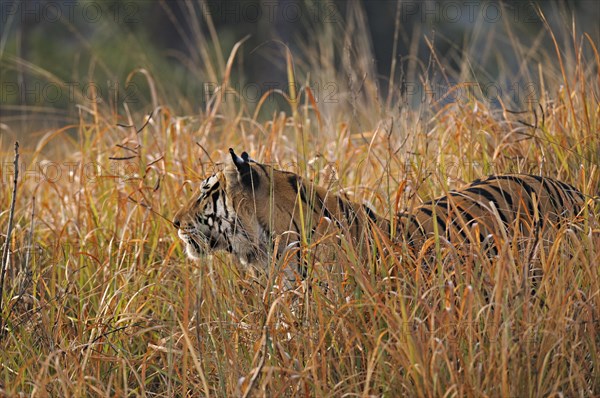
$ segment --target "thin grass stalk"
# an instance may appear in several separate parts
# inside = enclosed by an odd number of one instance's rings
[[[4,318],[1,314],[4,312],[3,303],[5,276],[8,268],[8,264],[10,245],[13,227],[14,214],[16,203],[18,183],[19,159],[19,144],[16,140],[14,147],[14,174],[12,196],[10,208],[6,238],[3,249],[2,260],[0,264],[0,338],[4,337]]]

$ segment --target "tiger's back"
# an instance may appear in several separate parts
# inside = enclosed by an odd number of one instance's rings
[[[398,222],[403,234],[412,242],[420,245],[428,237],[437,234],[452,243],[477,242],[489,241],[490,236],[497,242],[505,235],[518,231],[523,237],[531,237],[540,232],[547,236],[552,236],[566,221],[575,221],[585,202],[585,196],[574,187],[558,180],[550,178],[524,174],[510,174],[506,175],[495,175],[476,180],[462,189],[451,191],[446,195],[424,203],[400,215]]]

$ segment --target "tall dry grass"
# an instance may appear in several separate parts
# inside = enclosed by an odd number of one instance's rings
[[[223,103],[219,93],[198,115],[174,115],[159,86],[168,85],[142,70],[154,96],[151,116],[122,109],[119,118],[103,103],[81,109],[78,122],[46,133],[35,146],[22,147],[25,170],[19,183],[2,312],[5,327],[0,340],[0,392],[5,396],[356,396],[592,396],[600,392],[600,326],[600,243],[598,196],[600,183],[599,59],[597,45],[588,35],[572,37],[571,47],[528,52],[518,38],[510,37],[512,47],[521,57],[521,69],[533,74],[542,89],[538,104],[518,108],[525,113],[511,114],[512,104],[486,102],[480,92],[459,103],[429,97],[416,108],[409,106],[410,97],[393,82],[385,99],[376,81],[362,15],[358,12],[342,27],[325,26],[300,55],[283,52],[290,84],[299,90],[269,93],[284,98],[288,107],[266,119],[258,119],[261,102],[253,110],[242,100]],[[414,200],[425,200],[485,174],[520,171],[548,175],[572,184],[591,198],[581,227],[562,228],[553,244],[536,255],[545,275],[531,297],[525,257],[507,242],[497,259],[473,255],[453,259],[451,250],[439,248],[433,272],[424,272],[403,248],[394,248],[394,255],[361,263],[349,242],[342,244],[337,264],[311,263],[309,286],[283,292],[272,285],[281,263],[268,275],[247,270],[223,252],[195,263],[186,259],[170,219],[200,179],[222,166],[228,146],[247,151],[257,160],[275,163],[372,203],[382,214],[394,213]],[[450,72],[433,53],[428,66],[409,63],[413,81],[435,90],[433,80],[471,82],[474,62],[466,48],[461,70]],[[1,136],[2,168],[0,230],[7,230],[13,141]],[[325,104],[306,84],[315,74],[336,85],[339,102]],[[236,48],[206,71],[226,86],[236,58]],[[321,242],[308,242],[308,253]]]

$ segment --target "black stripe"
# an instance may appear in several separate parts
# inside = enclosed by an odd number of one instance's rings
[[[574,187],[570,185],[560,181],[556,181],[563,189],[563,191],[570,201],[571,213],[575,215],[579,214],[581,210],[580,204],[585,201],[585,195]]]
[[[410,244],[414,243],[413,234],[408,237],[409,230],[410,232],[411,226],[416,228],[416,232],[420,232],[421,237],[425,238],[427,234],[423,226],[414,215],[406,213],[400,213],[396,216],[399,218],[398,225],[404,227],[406,232],[404,235],[405,237],[411,239],[407,242]],[[406,223],[403,219],[407,219]]]
[[[312,211],[312,207],[308,201],[308,199],[306,195],[306,189],[304,185],[302,185],[301,184],[299,194],[300,192],[300,197],[303,203],[305,203],[310,209],[310,211]]]
[[[435,218],[437,223],[440,228],[441,226],[441,231],[438,231],[438,234],[443,231],[445,234],[446,230],[446,224],[444,220],[436,214]],[[433,219],[433,211],[428,208],[424,207],[420,207],[419,206],[418,211],[422,211],[424,213],[429,217]]]
[[[350,214],[348,208],[348,207],[342,197],[338,196],[337,198],[338,200],[338,205],[344,215],[345,218],[347,222],[350,222]]]
[[[212,186],[209,191],[210,192],[211,192],[219,188],[220,186],[220,181],[216,180],[218,181],[214,184]]]
[[[357,216],[355,210],[352,205],[351,203],[346,203],[347,220],[349,224],[351,224],[355,222]]]
[[[213,212],[216,213],[217,211],[217,203],[220,197],[220,192],[214,192],[211,197],[213,202]]]
[[[578,190],[572,186],[561,181],[556,180],[556,184],[557,182],[562,188],[565,193],[565,194],[569,195],[574,204],[577,202],[585,200],[585,196]],[[574,198],[575,195],[578,196],[578,200]]]
[[[293,225],[294,229],[295,232],[300,233],[301,233],[300,229],[294,218],[292,213],[289,209],[285,209],[280,206],[276,204],[277,208],[283,213],[288,213],[291,221]]]
[[[436,206],[441,207],[446,210],[448,209],[448,205],[447,198],[445,197],[436,202]]]
[[[196,214],[195,217],[196,222],[203,225],[208,225],[208,219],[213,217],[211,216],[213,215],[204,216],[206,215],[200,214]]]
[[[467,209],[462,208],[457,204],[455,204],[456,208],[460,211],[460,216],[466,219],[465,226],[466,227],[470,226],[472,222],[478,222]],[[482,208],[482,206],[471,198],[469,198],[471,204],[476,206],[481,209],[485,212],[489,213],[489,210],[485,208]],[[461,227],[458,231],[465,240],[469,239],[464,231],[464,227],[460,226]],[[479,231],[480,242],[483,242],[485,238],[481,232],[483,228],[480,228]],[[454,219],[451,224],[452,225],[458,226]]]
[[[562,191],[559,186],[554,179],[543,179],[548,186],[548,190],[549,192],[551,187],[553,192],[552,197],[555,199],[550,201],[555,205],[555,209],[561,214],[565,208],[565,205],[563,199],[563,195]],[[557,199],[559,203],[556,204]]]
[[[301,178],[298,176],[294,174],[291,174],[288,178],[288,182],[296,194],[298,193],[298,188],[301,184],[302,186]]]
[[[533,201],[533,194],[535,191],[525,180],[525,178],[520,176],[513,176],[510,175],[506,176],[498,176],[495,178],[500,179],[507,180],[515,182],[521,186],[525,190],[527,194],[527,206],[530,217],[534,218],[535,212]],[[539,217],[540,221],[540,227],[544,226],[543,225],[543,221],[542,217]]]
[[[364,211],[374,224],[377,225],[378,221],[378,217],[377,216],[371,208],[365,204],[363,204]]]
[[[196,252],[197,253],[199,254],[203,252],[199,244],[194,238],[191,237],[185,241],[192,245]]]
[[[301,201],[311,208],[311,212],[312,211],[312,207],[310,204],[306,195],[306,188],[302,181],[301,177],[300,177],[296,175],[291,175],[288,179],[288,181],[292,187],[295,193],[300,195],[300,197]]]
[[[536,180],[546,192],[553,208],[554,209],[559,209],[559,208],[556,201],[556,197],[560,195],[555,195],[555,192],[550,190],[551,185],[549,185],[548,180],[550,179],[535,175],[530,175],[528,176]],[[561,209],[562,207],[562,202],[561,204]],[[541,196],[541,191],[540,194]]]
[[[505,190],[494,184],[486,185],[486,186],[492,189],[498,193],[507,204],[508,206],[508,210],[515,212],[514,211],[514,204],[511,195],[511,193],[505,191]],[[499,207],[500,205],[498,201],[496,199],[495,203],[496,207],[497,207],[499,212],[503,212],[503,209]]]
[[[325,203],[323,198],[321,198],[319,194],[315,191],[315,195],[317,203],[318,204],[320,205],[320,208],[322,215],[328,218],[332,221],[335,221],[328,209],[326,208]]]
[[[263,164],[259,163],[253,163],[255,164],[262,169],[262,170],[267,177],[269,177],[269,173],[267,172],[266,168]]]
[[[506,216],[500,207],[495,196],[490,192],[485,189],[486,186],[476,186],[478,187],[473,187],[466,189],[466,192],[472,193],[478,196],[485,198],[488,202],[492,202],[496,208],[501,219],[504,224],[508,224],[508,220],[507,220]],[[491,211],[486,208],[482,208],[482,206],[475,200],[471,198],[472,203],[484,211],[489,213]]]
[[[432,217],[433,216],[433,212],[429,208],[423,207],[419,207],[418,209],[417,207],[417,212],[421,211],[425,213],[428,217]]]
[[[247,187],[252,187],[253,189],[257,189],[260,185],[260,177],[258,173],[252,167],[248,166],[247,165],[247,169],[240,173],[241,177],[242,184]]]

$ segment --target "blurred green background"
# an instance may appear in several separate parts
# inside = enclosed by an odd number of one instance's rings
[[[533,61],[544,62],[526,53],[552,49],[552,43],[535,8],[540,7],[565,49],[574,46],[571,31],[579,38],[584,31],[598,44],[599,38],[600,2],[593,0],[564,2],[412,1],[272,1],[268,0],[204,1],[99,1],[70,0],[48,1],[2,1],[0,8],[0,134],[21,135],[35,129],[49,128],[77,122],[82,107],[103,106],[115,115],[138,112],[147,114],[157,105],[167,105],[176,115],[200,114],[224,77],[225,63],[235,43],[249,35],[236,58],[231,75],[232,92],[225,100],[238,101],[251,112],[261,94],[273,88],[287,91],[285,47],[291,50],[300,84],[310,83],[319,100],[326,97],[329,89],[348,77],[342,71],[338,77],[322,76],[309,60],[323,58],[329,47],[328,56],[334,67],[341,63],[345,53],[365,58],[377,76],[362,76],[376,82],[382,99],[388,94],[390,77],[394,79],[393,86],[410,93],[411,84],[420,84],[419,78],[432,72],[430,44],[446,71],[456,71],[456,80],[465,77],[457,71],[464,67],[465,53],[471,61],[469,74],[477,80],[496,81],[505,89],[504,96],[510,97],[510,87],[535,79],[535,62],[531,62],[531,70],[523,71],[523,58],[530,56]],[[275,99],[262,108],[261,115],[269,115],[278,110],[286,110],[285,103]],[[520,41],[524,55],[515,50],[514,40]],[[366,41],[368,46],[354,46],[356,40]],[[393,58],[396,62],[395,71],[391,76]]]

